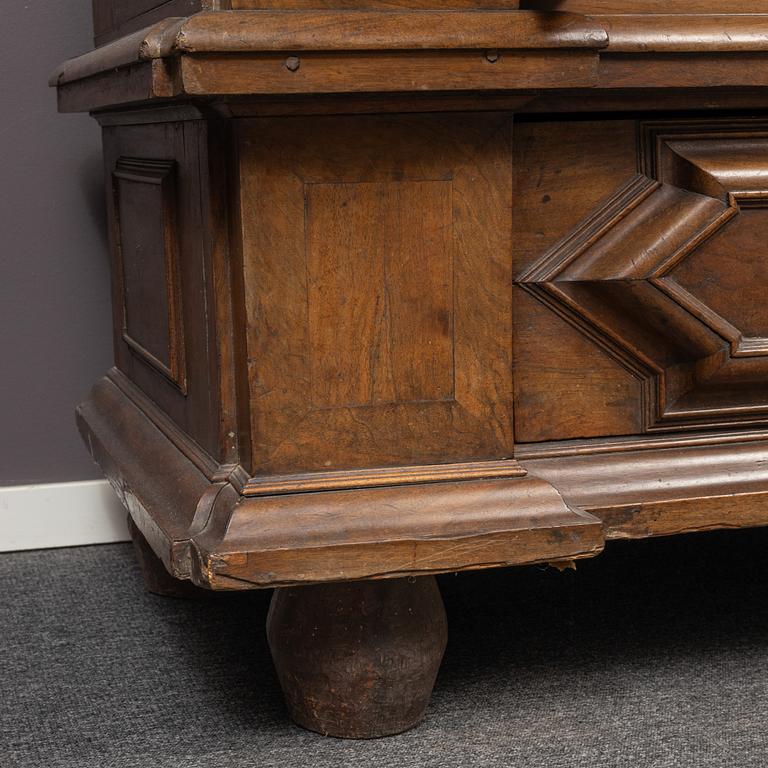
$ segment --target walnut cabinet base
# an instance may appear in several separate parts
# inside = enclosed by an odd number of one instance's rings
[[[463,0],[393,3],[382,0],[94,0],[97,49],[63,64],[52,77],[62,111],[90,110],[102,126],[112,274],[115,364],[77,410],[82,437],[130,512],[140,561],[153,592],[276,588],[268,629],[271,648],[293,719],[321,733],[365,738],[404,730],[422,717],[445,643],[445,618],[433,578],[436,573],[536,563],[561,563],[598,555],[608,540],[768,524],[768,118],[768,24],[764,1],[670,0],[662,14],[653,0]]]

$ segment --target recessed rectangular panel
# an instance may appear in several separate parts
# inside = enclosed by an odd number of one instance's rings
[[[453,296],[451,181],[394,181],[388,182],[312,184],[306,186],[309,337],[313,404],[319,407],[361,406],[414,401],[447,400],[453,398]]]
[[[185,388],[184,354],[181,324],[179,273],[176,254],[177,238],[172,180],[175,162],[122,157],[117,162],[113,175],[113,188],[115,200],[119,279],[121,288],[123,338],[134,353],[166,376],[181,389]]]
[[[166,286],[166,275],[163,209],[160,186],[122,179],[118,179],[119,206],[125,311],[125,333],[139,346],[146,350],[167,368],[170,364],[169,354],[170,332],[168,320],[169,307]]]

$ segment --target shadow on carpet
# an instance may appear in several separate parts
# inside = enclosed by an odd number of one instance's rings
[[[579,563],[577,573],[534,567],[440,577],[450,624],[449,644],[426,723],[405,735],[369,742],[339,741],[304,732],[288,723],[264,635],[269,592],[241,593],[192,602],[160,598],[144,593],[130,544],[0,554],[2,655],[0,666],[0,756],[3,768],[134,768],[242,767],[323,768],[327,766],[545,768],[758,767],[768,766],[768,574],[765,567],[768,530],[758,529],[609,545],[601,557]]]

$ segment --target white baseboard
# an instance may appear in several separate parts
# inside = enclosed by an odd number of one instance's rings
[[[130,539],[126,523],[126,511],[106,480],[0,487],[0,552],[75,546],[126,541]]]

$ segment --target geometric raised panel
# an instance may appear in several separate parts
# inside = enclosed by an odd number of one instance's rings
[[[597,344],[644,384],[643,427],[645,431],[763,422],[768,415],[768,283],[768,129],[763,123],[744,121],[735,123],[658,122],[642,125],[640,172],[518,278],[517,283]]]
[[[313,404],[320,406],[365,406],[389,403],[453,399],[453,268],[450,244],[451,206],[451,184],[448,180],[391,182],[311,184],[306,188],[307,212],[310,347]],[[358,375],[363,368],[369,375]]]
[[[253,471],[257,474],[334,470],[507,459],[512,456],[512,221],[510,122],[507,115],[462,116],[400,117],[374,116],[317,118],[311,126],[299,118],[242,120],[239,127],[240,207]]]
[[[722,319],[722,328],[727,337],[737,340],[735,355],[757,350],[761,347],[768,352],[768,314],[766,310],[768,294],[768,198],[762,201],[751,200],[746,207],[742,201],[739,205],[739,215],[699,246],[690,256],[675,267],[670,276],[704,306],[708,307]]]
[[[175,162],[171,160],[156,160],[122,157],[117,160],[112,176],[115,216],[119,294],[122,305],[122,337],[133,354],[160,372],[182,392],[186,392],[186,380],[175,213],[174,176]]]

